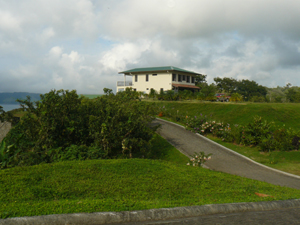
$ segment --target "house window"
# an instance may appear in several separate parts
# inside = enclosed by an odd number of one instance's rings
[[[149,90],[149,88],[146,88],[146,90]]]
[[[146,74],[146,82],[150,81],[149,80],[149,76],[150,75]]]
[[[157,74],[152,74],[152,76],[157,76]]]
[[[185,81],[186,80],[186,76],[184,75],[182,75],[182,80]]]
[[[181,82],[182,80],[182,75],[178,75],[178,82]]]
[[[176,81],[176,74],[172,74],[172,81]]]
[[[160,88],[160,91],[163,92],[165,90],[162,88]]]
[[[186,82],[189,83],[190,83],[190,76],[186,76]]]
[[[192,77],[192,83],[195,83],[195,77]]]
[[[135,75],[135,82],[139,81],[138,80],[138,75]]]

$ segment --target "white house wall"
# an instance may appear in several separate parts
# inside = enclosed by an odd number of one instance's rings
[[[161,88],[165,91],[166,90],[172,90],[172,73],[157,73],[156,77],[155,75],[154,77],[152,72],[151,74],[148,74],[148,81],[146,81],[146,74],[138,74],[138,79],[136,83],[135,80],[135,75],[132,76],[132,84],[133,84],[132,88],[135,89],[137,90],[135,91],[141,91],[145,93],[149,94],[151,88],[152,88],[158,92],[162,89]]]

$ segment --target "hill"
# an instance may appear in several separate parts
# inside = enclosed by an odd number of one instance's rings
[[[26,99],[26,96],[30,96],[32,101],[36,101],[40,100],[40,94],[38,93],[20,92],[12,92],[14,93],[8,92],[3,92],[1,93],[0,94],[0,104],[16,104],[16,100],[19,99],[23,100]]]

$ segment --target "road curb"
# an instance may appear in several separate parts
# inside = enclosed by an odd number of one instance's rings
[[[0,225],[89,225],[112,224],[116,224],[132,222],[155,221],[161,221],[165,220],[185,218],[217,214],[237,213],[241,212],[264,211],[292,208],[300,208],[300,199],[295,199],[293,200],[263,202],[238,203],[218,204],[214,204],[199,206],[168,208],[155,209],[135,211],[111,212],[80,213],[70,214],[58,214],[41,216],[12,218],[0,220]]]
[[[222,148],[227,151],[231,152],[231,153],[239,156],[255,164],[273,171],[279,173],[295,178],[299,179],[300,181],[300,176],[289,173],[272,168],[257,162],[247,157],[232,150],[220,144],[215,142],[204,136],[198,133],[196,133],[196,135],[203,139],[204,139]],[[157,119],[175,125],[184,129],[187,129],[184,126],[177,124],[176,123],[165,120],[159,118],[155,118]]]

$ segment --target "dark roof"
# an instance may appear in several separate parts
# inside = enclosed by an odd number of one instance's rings
[[[146,72],[150,72],[167,71],[176,71],[190,73],[197,75],[200,73],[197,73],[190,71],[182,69],[177,67],[169,66],[165,66],[163,67],[153,67],[141,68],[137,68],[125,71],[119,72],[120,73],[125,73],[123,74],[131,73]]]
[[[188,88],[197,89],[201,89],[197,86],[191,85],[177,84],[172,84],[172,86],[177,87]]]

